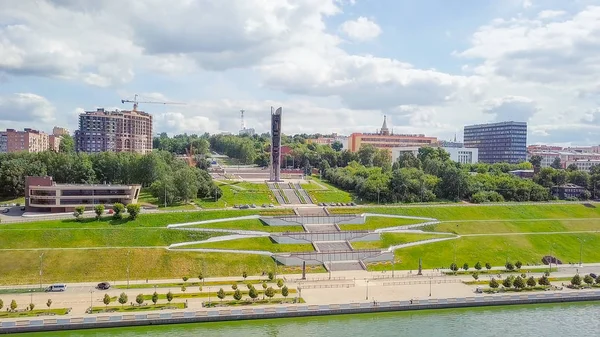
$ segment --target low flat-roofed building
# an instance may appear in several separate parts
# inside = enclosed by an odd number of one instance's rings
[[[466,148],[444,147],[440,147],[448,152],[452,161],[457,162],[463,164],[473,164],[478,162],[478,148]],[[417,158],[418,152],[421,147],[414,146],[412,147],[396,147],[391,149],[392,162],[396,162],[404,153],[411,153]]]
[[[121,203],[125,205],[133,203],[137,203],[139,195],[141,189],[141,185],[121,185],[99,184],[58,184],[53,181],[52,177],[47,176],[43,177],[36,177],[28,176],[25,180],[25,201],[26,211],[31,212],[45,212],[58,213],[73,212],[77,206],[84,206],[87,210],[91,210],[96,205],[101,204],[107,206],[111,206],[115,203]]]
[[[557,186],[553,186],[551,189],[552,195],[557,197],[562,200],[570,198],[580,198],[586,190],[585,188],[571,183],[568,183],[563,185]]]

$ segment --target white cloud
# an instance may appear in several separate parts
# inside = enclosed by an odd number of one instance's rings
[[[532,7],[533,5],[532,1],[530,0],[523,0],[522,7],[526,9]]]
[[[365,17],[360,17],[355,20],[350,20],[346,21],[340,25],[340,30],[351,39],[358,41],[366,41],[371,40],[379,36],[382,31],[379,25],[373,21]]]
[[[30,93],[17,93],[10,95],[0,96],[0,121],[22,123],[34,122],[35,124],[40,125],[53,122],[55,118],[55,108],[45,97]]]
[[[567,12],[560,10],[544,10],[540,12],[539,12],[537,16],[537,18],[542,20],[547,19],[554,19],[560,17],[561,17],[567,14]]]
[[[495,121],[528,121],[538,110],[535,102],[527,97],[517,96],[507,96],[490,100],[484,102],[484,112],[495,115]]]

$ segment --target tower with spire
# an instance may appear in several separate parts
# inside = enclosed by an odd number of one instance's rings
[[[384,119],[383,124],[381,128],[380,133],[382,135],[390,135],[390,132],[387,126],[387,117],[388,116],[384,115]]]

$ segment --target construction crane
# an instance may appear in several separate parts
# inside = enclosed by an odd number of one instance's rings
[[[133,110],[131,111],[137,112],[137,108],[139,103],[148,104],[159,104],[168,105],[166,104],[173,105],[185,105],[185,103],[173,102],[169,102],[149,101],[138,101],[138,96],[136,93],[133,100],[127,100],[123,99],[121,100],[122,104],[127,103],[133,103]]]

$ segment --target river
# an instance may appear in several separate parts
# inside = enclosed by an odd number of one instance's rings
[[[416,336],[485,337],[508,336],[528,337],[553,336],[567,337],[572,336],[587,337],[600,336],[600,303],[596,302],[587,303],[555,304],[458,309],[452,309],[421,311],[312,317],[280,319],[170,325],[103,329],[23,334],[19,336],[90,337],[96,336],[135,337],[141,336],[152,337],[210,337],[214,336],[241,337],[266,336],[271,337],[296,337],[311,336],[341,337],[364,336]]]

